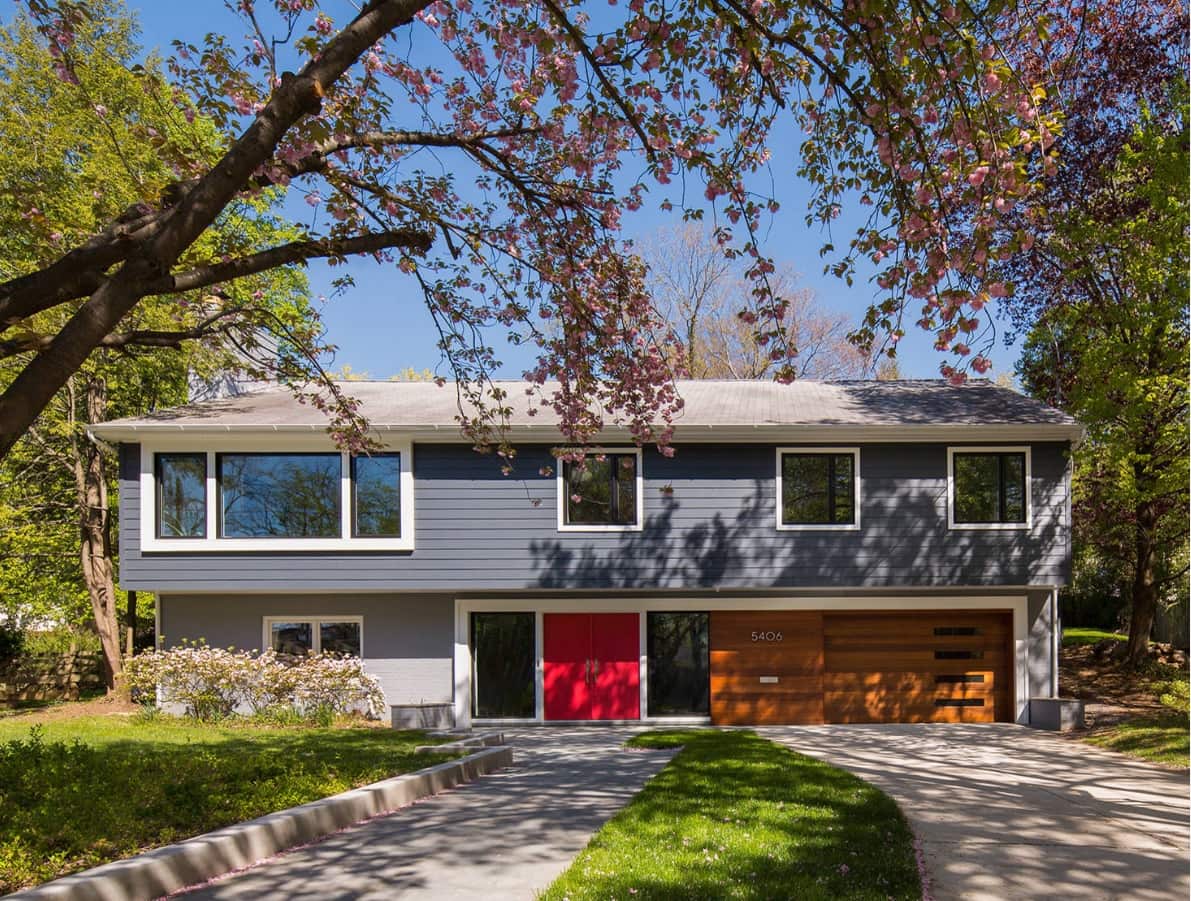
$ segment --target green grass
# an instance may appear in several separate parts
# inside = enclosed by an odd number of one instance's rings
[[[910,830],[894,801],[873,786],[845,772],[762,739],[748,731],[681,730],[644,733],[629,743],[638,748],[682,747],[681,751],[629,804],[603,826],[572,865],[542,896],[547,901],[590,899],[808,899],[921,898],[921,889]]]
[[[98,864],[445,760],[452,755],[414,754],[414,746],[434,742],[421,733],[355,726],[335,729],[201,724],[179,720],[105,716],[60,720],[32,728],[18,719],[0,720],[0,894]]]
[[[1077,646],[1094,644],[1107,639],[1122,641],[1127,640],[1128,636],[1124,634],[1089,628],[1063,628],[1062,633],[1062,646]]]
[[[1189,745],[1189,721],[1185,714],[1173,713],[1167,716],[1129,720],[1108,729],[1090,734],[1086,740],[1092,744],[1161,764],[1187,768],[1191,757]]]

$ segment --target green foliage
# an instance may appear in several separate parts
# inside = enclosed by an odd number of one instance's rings
[[[24,14],[0,29],[0,141],[6,150],[0,159],[0,281],[34,271],[86,240],[135,203],[157,203],[163,191],[193,166],[210,165],[224,148],[224,139],[208,118],[184,116],[155,56],[138,63],[137,24],[120,0],[90,3],[74,37],[79,85],[65,84],[55,73],[51,55]],[[79,565],[80,499],[75,466],[90,450],[84,389],[89,379],[101,379],[107,393],[102,418],[134,415],[187,401],[189,374],[208,379],[223,370],[253,365],[231,341],[251,354],[285,353],[287,335],[304,334],[314,327],[305,274],[295,270],[279,270],[227,284],[217,292],[147,298],[121,323],[121,330],[185,335],[218,316],[204,341],[178,341],[179,347],[127,347],[96,350],[0,464],[0,613],[21,625],[81,625],[93,617]],[[275,213],[278,196],[268,193],[232,203],[180,262],[185,266],[291,240],[298,232]],[[26,319],[5,333],[6,340],[33,340],[55,335],[79,304],[71,303]],[[0,391],[30,360],[30,352],[0,357]],[[111,506],[115,508],[114,454],[105,448]]]
[[[1191,715],[1191,694],[1188,682],[1185,678],[1181,680],[1175,680],[1158,685],[1160,702],[1166,707],[1185,716]]]
[[[1079,208],[1067,210],[1046,241],[1045,251],[1064,277],[1064,301],[1044,310],[1027,337],[1019,369],[1026,390],[1069,411],[1087,427],[1087,438],[1075,454],[1073,488],[1077,590],[1108,607],[1115,593],[1124,607],[1140,567],[1152,567],[1159,598],[1185,593],[1183,572],[1187,564],[1189,459],[1188,440],[1189,343],[1188,338],[1188,139],[1185,83],[1172,86],[1171,116],[1158,117],[1143,109],[1130,141],[1113,161],[1098,190]]]
[[[97,635],[91,630],[68,627],[59,627],[54,629],[31,630],[24,633],[24,651],[28,654],[54,654],[59,655],[81,651],[100,652],[100,643]]]
[[[0,721],[0,827],[0,892],[7,892],[144,850],[449,759],[449,755],[414,754],[415,745],[435,743],[422,733],[370,728],[329,729],[200,726],[160,716],[141,717],[130,723],[126,718],[96,717],[53,722],[31,729],[18,718]]]
[[[761,899],[920,898],[922,892],[914,855],[912,834],[895,803],[880,791],[849,773],[776,745],[748,731],[689,730],[642,734],[628,743],[635,748],[682,748],[676,756],[636,797],[598,832],[572,866],[543,894],[543,899],[684,899],[727,898]]]
[[[25,638],[23,631],[8,622],[0,624],[0,663],[12,660],[20,656],[24,652]]]

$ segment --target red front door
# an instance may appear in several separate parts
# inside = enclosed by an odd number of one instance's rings
[[[543,614],[543,645],[544,714],[546,720],[602,720],[639,719],[639,614],[569,614]]]

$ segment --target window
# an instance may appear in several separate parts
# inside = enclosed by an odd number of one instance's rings
[[[352,458],[352,535],[356,537],[396,537],[401,535],[400,494],[401,463],[399,454],[392,453]]]
[[[341,455],[336,453],[223,453],[217,455],[220,521],[219,536],[231,538],[287,537],[296,538],[341,537]]]
[[[266,642],[276,653],[297,656],[321,652],[358,657],[362,656],[362,619],[358,617],[277,617],[265,619]]]
[[[777,458],[777,483],[778,489],[777,524],[778,529],[830,529],[853,530],[859,528],[858,494],[859,490],[859,450],[855,448],[779,448]]]
[[[559,529],[592,530],[627,530],[641,528],[642,481],[640,451],[597,451],[589,453],[582,462],[564,461],[559,474]]]
[[[202,538],[206,536],[206,523],[207,509],[206,498],[207,458],[205,453],[171,453],[156,455],[156,512],[157,536],[163,538]]]
[[[1027,526],[1029,517],[1029,454],[1026,448],[998,449],[949,449],[950,478],[949,523],[952,527],[985,528],[1022,528]]]
[[[212,438],[215,447],[198,453],[178,439],[162,438],[142,447],[140,465],[141,548],[145,551],[235,552],[335,550],[352,551],[408,551],[414,548],[414,499],[412,443],[388,437],[382,451],[357,457],[329,447],[325,438],[290,436],[267,445],[259,438]]]
[[[472,674],[472,716],[479,718],[533,718],[535,714],[535,613],[474,613],[470,614],[470,639]]]
[[[705,612],[649,612],[647,616],[648,716],[709,715],[709,614]]]

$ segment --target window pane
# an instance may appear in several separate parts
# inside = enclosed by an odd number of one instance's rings
[[[782,522],[786,524],[832,523],[829,513],[829,454],[785,454],[782,458]]]
[[[313,650],[312,635],[312,624],[308,622],[272,622],[271,627],[271,647],[279,654],[297,655],[302,656]]]
[[[682,715],[705,715],[709,713],[709,676],[708,631],[709,615],[705,613],[661,613],[649,612],[647,618],[648,679],[648,711],[651,716]]]
[[[535,714],[534,676],[535,660],[534,613],[471,613],[472,684],[473,688],[472,713],[474,717],[497,718],[532,718]]]
[[[996,454],[955,454],[954,463],[955,521],[960,522],[994,522],[998,521],[999,461]]]
[[[600,458],[589,456],[581,463],[564,463],[564,482],[567,491],[565,520],[567,524],[622,525],[634,525],[637,521],[637,493],[636,486],[637,462],[635,454],[611,455]]]
[[[379,454],[369,457],[353,457],[353,470],[354,512],[353,535],[363,537],[383,537],[400,536],[400,454]]]
[[[201,453],[156,454],[157,520],[157,538],[201,538],[206,536],[206,453]]]
[[[333,653],[360,657],[360,622],[319,622],[320,651],[324,653]]]
[[[635,524],[637,519],[636,496],[636,455],[620,455],[612,459],[616,476],[617,508],[616,523],[630,525]]]
[[[834,503],[834,511],[833,522],[837,524],[850,524],[855,522],[854,505],[854,457],[850,454],[834,456],[834,471],[832,488]]]
[[[1007,454],[1003,456],[1004,468],[1004,476],[1002,489],[1004,493],[1004,516],[1006,522],[1026,522],[1026,503],[1025,458],[1024,454]]]
[[[339,454],[294,453],[282,454],[246,454],[224,453],[217,456],[222,536],[238,538],[269,537],[341,537],[341,459]]]

